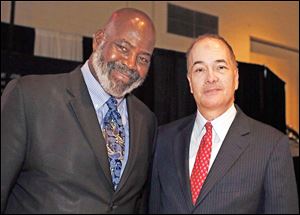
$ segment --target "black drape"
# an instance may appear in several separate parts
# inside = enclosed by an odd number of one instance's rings
[[[196,111],[196,106],[193,98],[190,92],[186,75],[187,71],[186,66],[186,59],[184,53],[156,48],[154,51],[148,76],[143,86],[135,90],[134,94],[138,97],[157,115],[159,124],[160,125],[164,124],[188,115]],[[285,92],[284,87],[285,83],[281,80],[265,66],[239,62],[239,88],[236,92],[236,102],[247,115],[271,125],[285,132]],[[92,51],[92,38],[87,37],[83,37],[83,62],[77,62],[39,57],[33,56],[34,44],[34,29],[32,28],[15,25],[12,51],[11,53],[7,53],[8,45],[8,24],[1,22],[1,93],[8,80],[12,78],[18,77],[18,75],[35,74],[43,74],[67,72],[74,68],[77,65],[84,62],[90,55]]]
[[[35,74],[52,74],[69,72],[81,63],[78,62],[55,59],[42,57],[38,57],[31,55],[25,55],[18,53],[13,53],[9,54],[7,51],[1,50],[1,95],[4,88],[9,81],[13,79],[24,75]]]
[[[145,103],[157,116],[159,125],[162,125],[188,115],[196,111],[196,106],[192,95],[190,92],[188,82],[186,76],[186,59],[184,53],[156,48],[153,54],[152,60],[147,79],[141,87],[132,92]],[[259,65],[239,62],[239,88],[236,92],[236,98],[235,102],[240,106],[245,113],[254,118],[277,128],[285,133],[286,126],[285,123],[285,92],[284,87],[285,83],[266,67]],[[2,50],[1,53],[1,69],[2,73],[1,80],[5,83],[0,85],[2,90],[6,83],[11,79],[21,75],[32,74],[46,74],[68,72],[83,62],[78,62],[25,55],[14,53],[9,54]]]
[[[134,91],[134,94],[142,100],[157,116],[159,125],[164,124],[180,118],[195,112],[196,106],[193,98],[189,90],[188,82],[186,76],[186,65],[185,54],[179,52],[161,49],[155,49],[154,51],[148,76],[143,86]]]
[[[83,62],[85,62],[90,56],[92,52],[92,42],[93,42],[92,38],[88,37],[83,37],[83,43],[82,41],[83,51]]]
[[[34,46],[35,34],[34,28],[27,27],[15,25],[13,27],[13,37],[12,39],[13,43],[11,49],[12,52],[16,52],[28,55],[33,55],[34,50]],[[1,51],[3,50],[8,51],[9,47],[9,24],[1,22]]]
[[[196,106],[192,95],[190,92],[188,82],[186,76],[187,71],[185,53],[155,48],[148,77],[143,86],[133,92],[157,115],[159,124],[164,124],[188,115],[196,111]],[[285,133],[285,92],[284,87],[285,83],[280,79],[266,67],[261,65],[245,63],[239,62],[239,86],[235,96],[235,103],[239,105],[246,114],[254,118],[277,128]]]
[[[283,81],[274,74],[269,68],[265,67],[265,71],[264,92],[264,112],[265,114],[263,118],[262,117],[263,122],[267,123],[267,124],[271,125],[285,133],[286,129],[285,102],[285,82]]]
[[[286,132],[285,115],[285,83],[279,78],[270,70],[266,67],[261,65],[245,63],[239,62],[238,66],[239,68],[239,88],[236,92],[236,99],[235,101],[241,108],[245,113],[253,118],[268,124],[280,130],[285,133]]]

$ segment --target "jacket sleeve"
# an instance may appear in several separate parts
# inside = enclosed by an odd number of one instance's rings
[[[150,189],[149,206],[148,210],[149,214],[159,214],[160,212],[159,205],[160,207],[160,183],[158,171],[158,161],[159,147],[157,141],[157,136],[156,136],[154,153],[153,164],[151,170],[151,182]]]
[[[6,206],[8,198],[16,182],[19,173],[22,168],[22,164],[24,160],[25,156],[26,146],[26,129],[24,103],[21,90],[20,85],[18,80],[12,80],[7,86],[4,91],[1,97],[1,214],[4,213]]]
[[[264,213],[278,214],[287,214],[294,213],[299,214],[298,199],[297,192],[297,188],[292,158],[289,148],[288,140],[287,136],[282,136],[276,144],[271,155],[270,159],[268,164],[267,171],[264,183],[265,197]]]
[[[153,161],[155,147],[157,132],[157,119],[155,115],[153,115],[152,120],[152,128],[153,128],[152,132],[152,136],[153,138],[150,144],[151,144],[151,151],[148,153],[151,153],[150,157],[149,166],[147,177],[147,180],[144,187],[141,200],[139,203],[139,211],[138,209],[139,214],[145,214],[148,212],[149,208],[149,197],[151,182],[151,176]]]

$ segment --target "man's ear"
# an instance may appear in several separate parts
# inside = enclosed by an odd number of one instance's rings
[[[192,83],[189,71],[187,74],[188,83],[189,82],[190,91],[193,95],[193,90]]]
[[[95,33],[93,36],[93,50],[94,52],[101,43],[104,39],[104,31],[105,30],[101,29],[96,32]]]
[[[238,67],[235,72],[236,72],[235,77],[235,90],[237,90],[239,85],[239,72]]]

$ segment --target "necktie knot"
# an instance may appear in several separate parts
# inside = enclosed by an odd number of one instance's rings
[[[207,132],[211,133],[212,131],[212,126],[211,122],[207,122],[205,125],[206,131]]]
[[[112,97],[110,97],[106,103],[109,109],[112,110],[117,110],[117,102],[116,98]]]

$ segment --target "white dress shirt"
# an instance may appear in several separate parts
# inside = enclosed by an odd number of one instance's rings
[[[231,125],[235,117],[237,112],[233,103],[232,106],[225,112],[222,115],[211,121],[212,126],[212,148],[210,160],[209,165],[209,171],[219,151]],[[190,145],[189,150],[189,173],[191,177],[192,170],[196,159],[198,149],[202,138],[206,132],[205,125],[208,120],[205,119],[198,110],[192,133]]]

